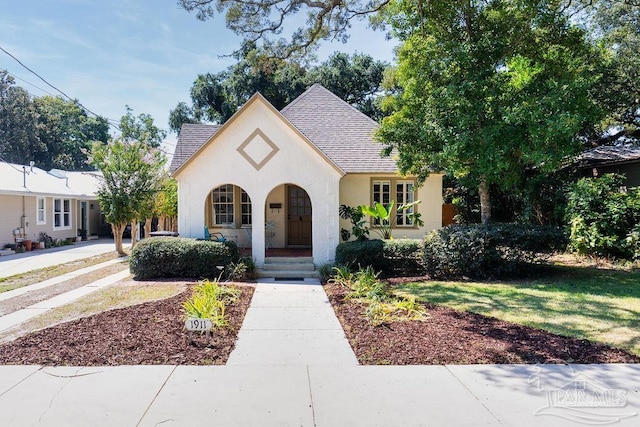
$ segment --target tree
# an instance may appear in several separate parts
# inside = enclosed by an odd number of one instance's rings
[[[86,111],[81,108],[77,100],[66,100],[61,97],[48,96],[38,97],[31,97],[27,91],[15,85],[14,79],[5,71],[0,71],[0,145],[0,157],[6,161],[25,164],[32,160],[40,167],[48,169],[53,168],[84,170],[88,169],[87,154],[93,140],[106,143],[108,136],[108,124],[105,118],[97,117],[89,117]]]
[[[38,114],[37,134],[40,142],[44,147],[43,152],[33,159],[42,168],[58,168],[70,170],[86,170],[90,168],[88,161],[88,153],[94,140],[106,144],[109,136],[108,131],[109,126],[106,119],[99,117],[89,117],[85,110],[80,107],[77,101],[66,100],[61,97],[47,96],[33,98],[33,102]]]
[[[397,82],[402,92],[386,100],[386,106],[392,114],[384,119],[376,137],[386,145],[386,154],[397,149],[399,169],[404,173],[416,174],[422,181],[435,167],[453,175],[464,185],[478,189],[481,207],[481,220],[484,224],[491,219],[491,198],[489,189],[493,185],[506,190],[522,187],[525,171],[533,169],[543,172],[554,171],[561,162],[581,149],[580,133],[603,117],[603,110],[597,105],[593,92],[605,66],[603,53],[587,41],[584,31],[571,24],[552,2],[483,1],[473,2],[460,0],[417,3],[400,1],[387,9],[387,20],[404,42],[399,51]]]
[[[156,213],[158,217],[160,230],[177,231],[176,222],[178,211],[178,189],[176,180],[167,176],[166,175],[162,185],[162,189],[156,199]]]
[[[590,19],[591,33],[600,35],[601,40],[608,48],[613,58],[613,65],[614,73],[602,82],[598,92],[601,103],[606,106],[610,112],[603,126],[608,133],[597,135],[593,138],[598,145],[607,145],[619,142],[640,142],[640,83],[640,26],[640,2],[624,2],[612,0],[589,1],[586,10]]]
[[[243,46],[254,45],[261,39],[264,43],[264,47],[270,54],[280,58],[287,58],[295,55],[302,56],[308,54],[320,40],[347,40],[350,23],[353,19],[373,14],[384,8],[392,0],[347,0],[325,1],[299,0],[258,0],[254,1],[238,0],[179,0],[178,5],[190,12],[195,11],[197,18],[203,21],[213,17],[216,11],[225,16],[227,28],[244,37]],[[290,41],[283,38],[273,40],[268,37],[280,35],[286,28],[291,34]],[[303,25],[298,25],[303,15],[307,18]],[[286,25],[293,22],[296,29],[291,29]]]
[[[25,164],[30,160],[35,160],[45,148],[39,139],[36,131],[38,118],[38,114],[28,92],[15,84],[14,78],[5,71],[0,69],[0,159],[9,162]]]
[[[122,116],[119,125],[122,137],[126,141],[139,141],[151,147],[159,147],[166,137],[167,132],[157,127],[154,123],[153,117],[148,114],[142,113],[137,116],[133,116],[133,110],[126,104],[126,114]]]
[[[100,186],[97,195],[102,211],[107,221],[111,224],[117,252],[121,255],[126,255],[123,249],[122,240],[123,232],[127,224],[132,223],[132,247],[135,246],[135,232],[139,220],[147,214],[146,209],[160,191],[161,178],[166,158],[159,150],[149,147],[146,143],[139,141],[129,142],[119,137],[106,145],[98,143],[93,144],[91,152],[91,162],[102,174]]]
[[[254,93],[259,92],[277,109],[282,109],[314,83],[319,83],[361,111],[376,119],[380,117],[380,111],[376,102],[385,70],[388,64],[374,60],[370,55],[334,53],[323,63],[315,67],[308,68],[295,61],[269,57],[265,52],[255,49],[248,49],[237,55],[239,62],[220,73],[210,73],[198,75],[191,89],[192,107],[181,101],[170,113],[170,126],[172,131],[178,133],[182,124],[206,121],[217,123],[222,123],[229,119]]]

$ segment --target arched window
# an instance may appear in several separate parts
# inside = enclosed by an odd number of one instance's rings
[[[250,196],[241,188],[231,184],[224,184],[212,190],[210,198],[211,204],[210,226],[221,226],[232,227],[245,225],[251,225],[251,218],[252,210]]]

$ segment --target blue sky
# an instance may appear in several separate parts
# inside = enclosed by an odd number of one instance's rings
[[[194,78],[200,73],[221,71],[233,63],[234,59],[220,57],[239,48],[240,39],[224,26],[223,18],[202,22],[177,6],[177,0],[23,0],[4,2],[0,16],[0,46],[14,55],[22,62],[72,98],[76,98],[91,111],[117,121],[125,112],[125,104],[130,106],[136,115],[140,113],[150,113],[159,127],[168,129],[168,113],[181,101],[189,102],[189,91]],[[393,43],[385,40],[384,34],[366,28],[366,23],[355,23],[349,43],[324,43],[318,52],[319,60],[325,59],[332,51],[365,52],[380,60],[393,61]],[[0,50],[0,69],[6,69],[17,78],[15,82],[36,96],[44,95],[43,89],[52,94],[58,94]],[[176,136],[169,134],[166,151],[172,151]]]

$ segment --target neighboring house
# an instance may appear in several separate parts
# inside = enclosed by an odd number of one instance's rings
[[[311,248],[315,265],[333,261],[342,228],[351,229],[350,223],[338,216],[339,205],[356,206],[378,202],[423,200],[416,208],[424,222],[424,227],[418,227],[399,214],[393,237],[422,238],[427,231],[441,227],[442,203],[442,174],[432,174],[420,188],[414,178],[399,176],[394,159],[380,156],[383,146],[371,140],[377,123],[351,106],[317,83],[279,112],[261,94],[256,94],[223,125],[186,124],[182,127],[170,170],[178,183],[178,231],[182,237],[203,237],[205,225],[212,232],[220,231],[243,247],[252,247],[252,256],[258,266],[263,266],[266,248]]]
[[[640,147],[628,145],[621,145],[619,146],[602,146],[591,149],[584,152],[578,157],[576,163],[582,177],[591,177],[600,176],[607,173],[613,173],[624,174],[626,177],[624,184],[628,187],[640,187]]]
[[[45,232],[50,236],[57,239],[76,237],[79,230],[86,230],[86,236],[97,234],[102,220],[100,208],[96,198],[98,180],[93,172],[68,172],[54,169],[48,172],[36,167],[0,162],[0,244],[4,245],[15,242],[16,238],[37,241],[41,232]]]

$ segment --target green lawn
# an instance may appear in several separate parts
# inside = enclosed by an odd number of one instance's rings
[[[434,281],[404,284],[396,287],[399,293],[415,295],[419,300],[440,304],[459,310],[469,311],[542,329],[562,335],[602,342],[640,354],[640,272],[631,272],[580,267],[552,266],[542,279],[506,282],[446,282]]]

